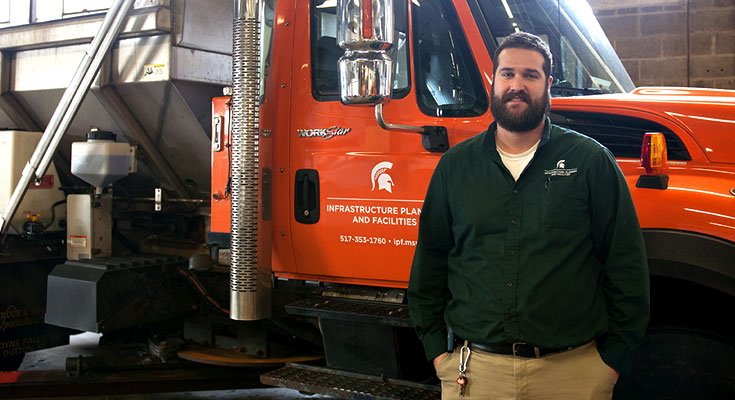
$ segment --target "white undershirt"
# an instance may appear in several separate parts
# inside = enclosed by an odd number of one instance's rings
[[[496,145],[497,150],[503,163],[517,182],[517,180],[522,172],[534,156],[540,142],[539,139],[533,146],[523,153],[517,154],[511,154],[502,150]]]

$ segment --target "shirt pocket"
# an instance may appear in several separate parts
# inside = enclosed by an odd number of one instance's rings
[[[554,177],[546,181],[542,221],[542,226],[553,229],[557,228],[572,229],[589,225],[588,196],[585,186],[571,179],[563,179],[559,177]]]

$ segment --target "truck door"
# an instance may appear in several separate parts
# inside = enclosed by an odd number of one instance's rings
[[[335,2],[328,0],[312,0],[298,3],[296,21],[310,21],[295,26],[290,144],[291,223],[289,232],[295,259],[294,265],[273,266],[278,276],[326,281],[397,287],[406,287],[418,229],[418,222],[428,182],[441,153],[430,152],[423,148],[420,134],[383,130],[376,124],[375,107],[343,106],[339,100],[337,61],[343,52],[336,44],[337,19]],[[458,10],[449,1],[435,0],[395,2],[396,42],[391,53],[395,66],[392,101],[384,107],[384,119],[391,124],[447,127],[450,146],[482,131],[491,121],[488,104],[490,74],[481,74],[472,52],[479,49],[481,61],[489,68],[491,63],[473,24],[463,27],[472,16],[465,3]],[[473,47],[468,43],[466,30],[475,40]]]

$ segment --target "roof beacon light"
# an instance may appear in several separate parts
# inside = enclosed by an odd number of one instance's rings
[[[640,176],[636,184],[638,188],[658,189],[662,190],[667,189],[669,178],[666,173],[667,165],[667,154],[665,138],[663,134],[659,132],[653,133],[645,133],[642,145],[641,154],[641,165],[645,170],[645,174]]]
[[[661,175],[665,173],[667,166],[667,152],[664,134],[659,132],[654,133],[650,132],[645,134],[643,141],[641,152],[641,164],[645,170],[647,175]]]
[[[364,39],[371,39],[373,36],[373,4],[372,0],[362,0],[362,35]]]

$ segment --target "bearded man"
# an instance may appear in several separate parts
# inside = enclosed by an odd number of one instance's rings
[[[626,181],[611,153],[596,141],[576,132],[551,124],[549,118],[552,58],[548,47],[540,38],[524,32],[511,35],[496,49],[490,108],[495,119],[488,130],[452,147],[441,159],[431,179],[420,218],[419,235],[410,277],[408,295],[411,319],[442,384],[442,398],[497,399],[610,399],[620,373],[629,372],[635,350],[644,337],[649,317],[649,293],[647,263],[641,231]]]

